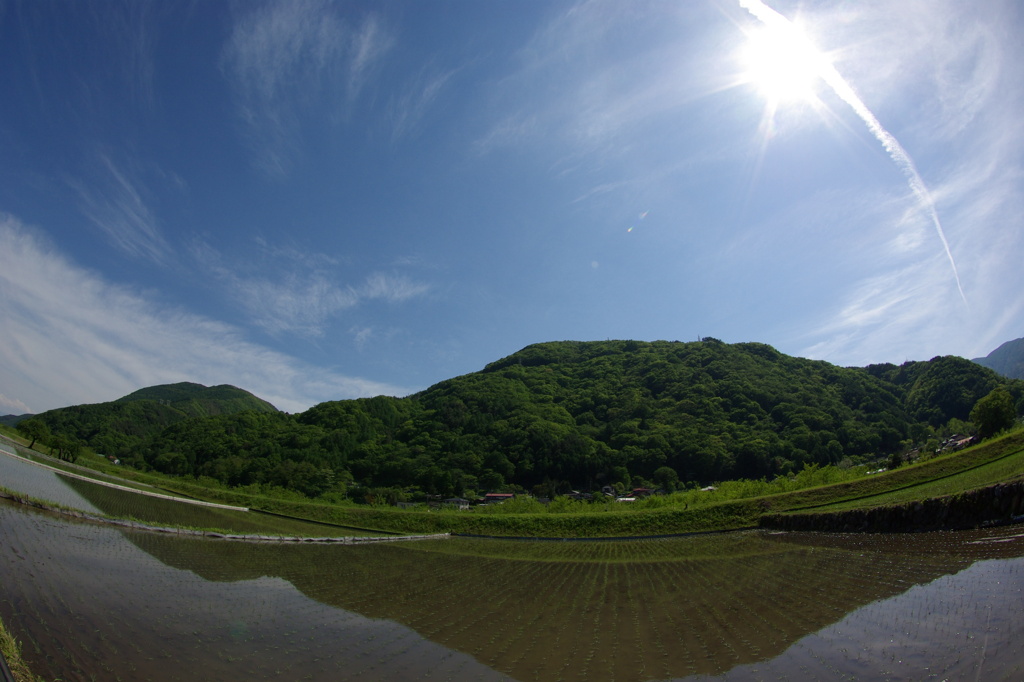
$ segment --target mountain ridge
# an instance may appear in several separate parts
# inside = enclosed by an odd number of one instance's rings
[[[132,465],[178,475],[207,476],[230,486],[281,486],[315,497],[331,491],[376,490],[415,491],[442,496],[511,488],[550,495],[572,488],[595,489],[607,485],[655,484],[666,487],[734,478],[760,478],[795,472],[806,466],[864,462],[901,453],[914,446],[935,447],[940,437],[966,429],[973,404],[999,386],[1011,392],[1018,411],[1024,403],[1024,382],[1009,380],[980,365],[956,356],[939,356],[928,361],[851,368],[790,356],[762,343],[727,344],[709,337],[697,342],[566,341],[532,344],[473,373],[447,379],[407,398],[379,397],[323,402],[297,415],[257,409],[170,419],[164,396],[197,391],[196,384],[144,389],[128,396],[144,399],[107,403],[107,420],[80,420],[82,407],[42,414],[53,432],[70,431],[77,438]]]
[[[1024,337],[1003,343],[985,357],[972,359],[974,362],[989,368],[1006,377],[1016,379],[1024,379]]]
[[[118,453],[136,446],[141,440],[175,423],[192,419],[201,419],[250,411],[274,413],[279,412],[273,405],[242,389],[228,385],[209,387],[189,382],[181,382],[142,388],[113,401],[58,408],[31,416],[45,423],[51,432],[64,434],[89,445],[99,452]]]

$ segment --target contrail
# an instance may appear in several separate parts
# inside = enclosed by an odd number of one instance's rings
[[[941,241],[952,269],[959,293],[965,304],[967,300],[962,287],[956,264],[930,194],[911,157],[894,136],[885,129],[848,83],[827,59],[821,58],[818,65],[818,74],[840,99],[849,105],[867,126],[905,176],[912,191],[922,207],[926,210]],[[797,28],[783,15],[764,4],[763,0],[739,0],[739,5],[770,29],[781,31],[795,40],[804,40]]]

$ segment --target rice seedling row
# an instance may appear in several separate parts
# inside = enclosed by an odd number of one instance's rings
[[[557,564],[546,568],[543,581],[537,584],[538,590],[535,594],[535,601],[526,608],[532,614],[530,620],[525,625],[527,638],[509,660],[509,668],[518,671],[526,669],[531,670],[534,678],[539,678],[541,666],[548,662],[545,655],[546,643],[552,632],[552,622],[557,623],[556,614],[551,612],[558,608],[559,598],[570,585],[570,580],[573,574],[572,567],[566,564]]]
[[[515,612],[490,611],[482,608],[476,623],[465,623],[461,629],[461,637],[475,641],[474,649],[504,671],[521,670],[523,666],[549,666],[554,663],[544,652],[550,652],[551,642],[558,638],[567,625],[564,598],[567,590],[575,589],[577,567],[570,564],[537,564],[527,579],[519,580],[519,571],[524,565],[520,562],[503,562],[492,560],[487,563],[491,567],[486,584],[494,583],[511,585],[515,591],[511,602]],[[489,627],[488,618],[514,618],[513,631],[506,636],[515,642],[505,642],[494,634],[482,635]],[[444,642],[457,646],[461,638],[453,638]],[[537,642],[542,643],[538,655]]]
[[[763,562],[755,562],[758,564],[733,573],[734,578],[730,587],[733,597],[723,601],[730,605],[727,623],[733,631],[734,638],[739,641],[740,658],[760,658],[763,649],[777,645],[777,626],[769,620],[769,615],[777,612],[774,601],[786,592],[777,592],[774,585],[764,579],[763,574],[772,569]],[[736,561],[747,563],[753,563],[748,557]]]
[[[596,652],[600,647],[600,635],[602,628],[602,612],[606,594],[604,590],[606,565],[598,563],[582,563],[576,565],[581,574],[578,584],[573,612],[576,627],[564,630],[571,636],[566,648],[575,656],[566,656],[562,669],[571,668],[577,670],[582,677],[589,678],[590,664]]]

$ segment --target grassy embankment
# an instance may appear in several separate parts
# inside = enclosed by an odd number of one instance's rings
[[[16,682],[42,682],[43,678],[32,673],[22,657],[19,643],[7,630],[0,620],[0,652],[5,660]]]
[[[838,511],[848,509],[894,505],[957,494],[970,490],[974,490],[988,486],[1020,479],[1024,473],[1024,450],[1019,450],[1004,457],[980,466],[945,477],[911,486],[851,501],[834,503],[810,510],[823,512]]]
[[[1024,475],[1024,429],[1018,429],[1010,433],[964,450],[856,481],[794,493],[786,498],[782,504],[773,508],[774,512],[824,512],[881,507],[951,495],[1010,481],[1020,480]]]
[[[392,508],[325,504],[309,501],[263,497],[233,490],[209,488],[190,481],[117,468],[117,474],[189,496],[368,531],[402,533],[434,533],[445,532],[500,536],[543,537],[618,537],[664,535],[754,527],[763,513],[816,512],[883,506],[962,492],[1024,476],[1024,430],[1019,430],[957,453],[949,454],[880,474],[869,475],[847,481],[787,492],[722,500],[722,493],[689,493],[674,497],[662,507],[619,510],[614,504],[593,505],[588,512],[546,513],[492,513],[457,511],[397,510]],[[752,493],[771,490],[771,484],[747,485]]]

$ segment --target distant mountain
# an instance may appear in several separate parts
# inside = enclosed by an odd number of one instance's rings
[[[101,453],[123,453],[136,449],[147,438],[169,426],[186,420],[238,414],[244,412],[277,413],[277,409],[271,404],[242,389],[227,385],[211,387],[188,382],[144,388],[111,402],[73,406],[51,410],[36,416],[49,426],[50,432],[71,436],[90,445]]]
[[[278,411],[273,405],[244,390],[228,385],[209,387],[194,383],[184,382],[175,384],[161,385],[140,389],[113,402],[122,403],[150,400],[174,407],[191,416],[215,416],[221,414],[230,414],[248,410],[271,412]]]
[[[1009,378],[1024,379],[1024,337],[1004,343],[984,358],[974,358],[974,362],[989,368]]]
[[[6,415],[0,416],[0,424],[11,427],[14,427],[19,422],[35,415],[31,414],[23,414],[21,415]]]

